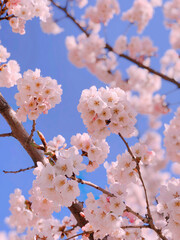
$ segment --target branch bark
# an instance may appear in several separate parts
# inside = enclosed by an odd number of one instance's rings
[[[4,98],[0,92],[0,113],[6,121],[10,127],[12,131],[12,136],[17,139],[26,151],[33,161],[35,166],[37,166],[37,161],[41,162],[45,165],[44,158],[42,151],[37,149],[33,147],[29,141],[29,135],[22,124],[18,119],[16,116],[16,112],[12,109]],[[69,207],[69,209],[74,216],[77,221],[77,222],[80,227],[84,226],[87,222],[85,218],[80,215],[80,212],[83,212],[83,207],[82,203],[78,202],[73,203],[71,207]],[[90,239],[93,239],[91,235]]]
[[[39,161],[43,163],[44,163],[44,158],[42,152],[34,148],[28,140],[29,139],[29,135],[22,124],[18,119],[16,116],[16,112],[12,109],[4,98],[0,92],[0,113],[6,121],[10,127],[12,131],[12,136],[17,139],[26,151],[33,161],[35,166],[37,166],[37,162]]]

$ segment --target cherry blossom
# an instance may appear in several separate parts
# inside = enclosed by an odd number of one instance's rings
[[[180,152],[179,148],[180,142],[180,138],[179,134],[180,128],[180,108],[178,108],[174,118],[171,120],[169,125],[166,124],[165,127],[164,136],[165,134],[164,142],[166,149],[167,153],[167,157],[173,161],[176,162],[180,163]]]
[[[120,12],[120,10],[119,5],[117,0],[97,0],[96,6],[94,7],[91,6],[86,9],[85,18],[89,18],[91,22],[98,24],[99,23],[103,23],[106,25],[108,24],[109,20],[113,18],[114,14],[119,14]]]
[[[136,112],[132,108],[126,97],[126,95],[124,91],[120,89],[116,88],[112,89],[106,88],[107,89],[101,88],[99,90],[94,86],[89,89],[83,91],[80,100],[78,107],[78,111],[82,113],[81,116],[88,129],[88,132],[93,136],[100,139],[104,138],[110,134],[110,132],[118,134],[120,131],[125,137],[129,137],[137,133],[134,125],[136,122],[135,115],[136,117]]]
[[[22,77],[20,73],[20,67],[18,63],[14,60],[9,60],[6,64],[7,58],[11,57],[10,56],[10,53],[8,53],[6,48],[2,45],[0,45],[0,63],[5,63],[0,66],[0,87],[5,87],[9,88],[12,87],[17,84],[17,80]]]
[[[100,140],[94,139],[90,137],[87,133],[83,133],[82,135],[80,134],[75,135],[77,136],[72,136],[71,139],[71,144],[75,146],[83,151],[83,155],[87,155],[89,162],[86,169],[88,172],[93,171],[97,168],[98,168],[100,164],[102,164],[107,157],[109,152],[109,146],[107,142],[104,139]]]
[[[26,198],[18,187],[10,196],[10,215],[5,222],[14,229],[8,234],[0,231],[0,240],[39,240],[80,239],[135,240],[143,239],[150,240],[179,240],[180,232],[180,178],[174,178],[173,174],[180,175],[180,107],[177,108],[174,118],[164,125],[164,137],[162,139],[160,126],[165,121],[159,118],[174,109],[167,101],[169,94],[165,90],[163,82],[176,86],[175,92],[180,89],[180,60],[179,56],[180,40],[179,34],[180,28],[180,0],[169,0],[164,3],[160,0],[134,0],[128,10],[121,10],[117,0],[96,0],[93,5],[89,0],[64,1],[42,0],[9,0],[0,2],[0,21],[7,20],[15,33],[25,34],[25,23],[38,16],[43,33],[56,35],[64,30],[59,25],[59,21],[69,19],[71,23],[75,25],[79,31],[76,36],[68,36],[65,40],[69,61],[78,68],[85,68],[99,80],[99,88],[92,86],[83,90],[77,107],[88,133],[80,133],[80,129],[71,135],[69,144],[62,135],[58,134],[48,142],[38,129],[42,125],[34,123],[41,113],[47,114],[49,110],[61,101],[62,89],[55,79],[48,77],[42,77],[39,69],[27,70],[21,77],[19,64],[14,60],[8,60],[10,54],[4,46],[0,44],[0,87],[8,88],[17,85],[16,102],[18,108],[16,114],[0,93],[0,113],[11,129],[11,133],[0,133],[0,138],[8,136],[18,140],[33,160],[34,166],[16,171],[4,171],[4,173],[17,173],[34,168],[34,180]],[[162,7],[164,13],[165,25],[170,31],[169,42],[172,47],[162,54],[162,48],[156,47],[150,37],[136,35],[132,32],[136,29],[138,34],[142,33],[153,18],[156,7]],[[108,36],[111,31],[111,25],[117,20],[119,25],[122,20],[138,27],[132,30],[128,27],[122,32],[121,24],[116,35]],[[95,181],[99,171],[106,172],[108,182]],[[31,131],[27,132],[21,122],[25,122],[28,118],[34,122]],[[112,139],[117,139],[119,146],[113,157],[112,151]],[[64,207],[68,208],[72,214],[60,219]],[[144,129],[145,124],[141,125],[141,114],[143,119],[148,118],[148,129]],[[156,62],[160,59],[161,68],[159,72]],[[87,193],[87,198],[82,191],[82,185]],[[122,63],[123,59],[127,60],[127,64]],[[36,129],[38,134],[36,139]]]
[[[153,16],[154,12],[152,5],[146,0],[135,0],[133,5],[131,9],[130,9],[126,12],[124,12],[122,16],[122,20],[127,20],[131,23],[133,23],[137,24],[138,29],[138,33],[141,33],[147,25]]]
[[[52,16],[50,16],[50,17],[46,19],[46,23],[45,21],[41,21],[41,23],[40,24],[43,32],[49,34],[53,34],[55,35],[61,33],[63,30],[63,28],[59,27],[59,25],[54,21]]]
[[[47,18],[50,17],[50,12],[49,6],[50,2],[47,0],[34,0],[36,1],[28,0],[19,0],[13,1],[15,0],[11,0],[7,2],[6,6],[8,9],[8,14],[11,15],[11,14],[18,18],[13,18],[10,20],[10,24],[12,28],[13,32],[19,33],[21,34],[25,34],[25,24],[27,20],[30,20],[35,17],[39,17],[41,21],[46,21]]]
[[[36,69],[34,73],[31,69],[27,71],[23,74],[23,78],[19,79],[17,83],[17,87],[19,91],[15,96],[16,102],[17,100],[17,105],[21,107],[17,110],[17,114],[18,118],[22,121],[26,121],[26,115],[28,115],[29,119],[32,120],[36,120],[41,113],[47,113],[49,109],[53,108],[56,104],[60,103],[61,99],[62,92],[61,85],[57,85],[57,81],[48,77],[44,78],[40,76],[40,70]]]

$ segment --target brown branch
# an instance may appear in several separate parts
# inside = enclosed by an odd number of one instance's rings
[[[83,202],[79,202],[77,199],[72,205],[73,206],[68,207],[68,208],[71,212],[75,218],[77,222],[79,227],[82,227],[88,223],[88,221],[83,217],[82,217],[80,213],[83,212]]]
[[[150,206],[148,198],[147,191],[145,186],[144,181],[141,174],[139,163],[138,159],[136,158],[135,157],[132,152],[128,144],[121,134],[119,132],[119,135],[125,144],[127,148],[129,153],[133,159],[134,160],[136,161],[136,169],[138,173],[140,180],[141,181],[145,196],[146,205],[147,213],[146,223],[148,223],[151,229],[152,229],[157,233],[160,238],[161,236],[161,239],[166,240],[168,239],[164,236],[163,235],[160,229],[156,228],[153,222],[153,218],[151,213]]]
[[[88,234],[91,234],[93,232],[83,232],[81,233],[80,233],[65,239],[65,240],[69,240],[76,237]]]
[[[141,220],[142,222],[147,223],[148,223],[148,222],[147,218],[146,218],[142,216],[138,213],[133,210],[128,206],[126,206],[125,212],[130,212],[131,213]]]
[[[76,24],[77,27],[84,33],[85,33],[86,37],[87,36],[91,35],[88,33],[87,32],[78,22],[73,16],[69,14],[66,8],[67,7],[62,7],[56,3],[55,2],[54,0],[50,0],[55,7],[61,10],[65,13],[66,17],[67,17]]]
[[[37,162],[39,161],[45,164],[44,160],[44,156],[41,151],[32,146],[34,145],[33,144],[28,142],[29,136],[29,135],[23,126],[21,122],[17,119],[16,114],[16,112],[9,106],[7,102],[4,98],[0,92],[0,113],[4,118],[10,127],[12,131],[12,136],[16,138],[26,151],[33,161],[35,166],[37,166]],[[71,207],[69,207],[69,208],[71,212],[74,216],[77,221],[77,222],[80,227],[84,226],[87,222],[87,220],[80,215],[80,212],[83,212],[83,204],[77,201],[78,202],[73,203]]]
[[[124,138],[121,134],[122,133],[118,133],[118,134],[123,141],[127,148],[127,149],[133,160],[137,160],[136,159],[131,150],[128,144]]]
[[[62,230],[63,234],[66,234],[72,231],[77,227],[78,227],[78,224],[75,225],[70,229],[63,231]]]
[[[3,171],[5,174],[10,173],[15,173],[16,174],[17,173],[24,172],[28,170],[30,170],[36,168],[36,166],[31,166],[33,167],[29,167],[24,169],[20,169],[16,171],[7,171],[3,170]]]
[[[28,142],[31,142],[32,139],[35,131],[36,122],[37,121],[33,120],[33,123],[30,136],[29,137]]]
[[[0,137],[8,137],[12,136],[12,133],[3,133],[5,134],[0,134]]]
[[[0,21],[5,20],[9,20],[14,17],[16,17],[14,15],[10,15],[6,14],[4,17],[0,17]],[[4,13],[3,12],[3,14],[4,14]]]
[[[147,212],[148,216],[150,221],[152,221],[152,215],[151,213],[148,199],[147,192],[143,179],[141,173],[140,169],[139,162],[133,154],[130,148],[128,143],[127,142],[121,134],[122,133],[118,133],[118,134],[121,138],[125,144],[127,148],[128,152],[131,156],[132,158],[136,163],[136,167],[140,180],[142,184],[145,195],[146,204]]]
[[[108,191],[93,183],[88,181],[83,180],[79,178],[73,176],[72,178],[71,176],[71,179],[76,180],[78,183],[85,184],[94,188],[111,197],[116,197],[116,196]],[[148,219],[142,216],[138,213],[137,213],[134,211],[128,206],[127,205],[125,211],[130,212],[142,221],[142,222],[147,223],[149,222]]]
[[[150,228],[150,225],[140,225],[134,226],[131,225],[127,226],[121,226],[120,228],[124,229],[131,228],[140,228],[138,229],[146,228]]]
[[[18,119],[16,115],[16,112],[9,106],[7,102],[4,98],[0,92],[0,113],[6,121],[10,127],[12,132],[12,136],[16,138],[20,143],[32,159],[34,163],[35,166],[37,166],[37,162],[39,161],[43,163],[44,163],[44,158],[42,152],[37,149],[36,149],[28,142],[29,136],[29,135],[22,124]]]
[[[87,185],[92,187],[98,190],[111,197],[115,197],[115,195],[106,190],[95,184],[89,181],[83,180],[80,178],[75,177],[71,177],[71,179],[72,179],[78,182],[78,183]]]
[[[152,73],[164,79],[165,80],[170,82],[174,84],[179,88],[180,88],[180,83],[175,80],[176,79],[171,78],[166,75],[155,70],[150,67],[147,66],[133,58],[127,55],[123,54],[118,54],[114,52],[113,47],[111,47],[107,42],[106,44],[106,49],[113,52],[118,55],[118,56],[123,58],[131,62],[132,62],[138,66],[147,70],[151,73]],[[51,0],[52,4],[59,9],[65,13],[67,17],[68,18],[84,33],[85,33],[87,37],[90,35],[77,21],[73,16],[68,13],[67,9],[62,7],[56,3],[55,4],[54,0]]]

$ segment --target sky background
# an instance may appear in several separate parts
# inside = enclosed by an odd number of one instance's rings
[[[36,67],[40,69],[42,77],[49,76],[57,80],[62,86],[63,91],[62,102],[54,108],[49,111],[47,115],[42,115],[38,118],[36,128],[43,133],[47,141],[60,134],[65,137],[66,142],[69,146],[71,136],[80,133],[86,132],[86,129],[78,111],[77,107],[82,90],[90,87],[94,85],[98,88],[105,85],[85,69],[79,69],[74,66],[68,61],[67,52],[65,45],[65,37],[71,35],[77,36],[80,32],[70,20],[66,19],[59,22],[59,25],[64,28],[64,32],[56,36],[44,34],[41,30],[38,19],[26,22],[26,35],[21,35],[13,33],[7,21],[1,22],[0,38],[1,43],[11,54],[10,59],[16,60],[19,64],[21,69],[21,73],[30,69],[34,71]],[[9,194],[13,192],[15,188],[20,188],[25,196],[28,197],[28,192],[31,188],[34,177],[31,171],[15,174],[4,174],[2,170],[15,170],[32,166],[33,164],[31,159],[16,140],[12,138],[0,138],[0,187],[1,191],[0,206],[0,231],[8,231],[9,229],[3,220],[10,215],[9,208]],[[163,24],[162,8],[157,8],[153,19],[141,35],[151,37],[155,46],[159,48],[158,56],[152,61],[152,67],[158,70],[160,70],[159,59],[170,46],[168,41],[170,32],[166,30]],[[106,31],[107,40],[112,46],[116,38],[127,30],[128,23],[120,20],[121,15],[112,19]],[[106,139],[110,146],[110,153],[107,160],[108,162],[115,161],[117,154],[121,153],[126,150],[120,138],[116,135],[112,135]],[[83,173],[82,177],[87,180],[91,180],[99,185],[103,187],[107,185],[105,169],[101,167],[94,172],[87,175]],[[9,89],[1,88],[0,90],[5,98],[13,109],[17,110],[16,102],[13,95],[17,92],[16,86]],[[138,116],[138,128],[141,136],[147,127],[146,117]],[[10,132],[10,128],[0,115],[0,133]],[[130,65],[126,60],[120,59],[119,69],[122,71],[124,79],[126,76],[125,68]],[[121,12],[127,10],[131,5],[133,1],[127,1],[119,0]],[[172,89],[176,89],[174,85],[163,81],[163,87],[160,93],[164,93]],[[178,102],[179,93],[177,90],[174,94],[170,94],[167,99],[171,103]],[[177,107],[177,105],[172,106],[173,111],[168,115],[163,117],[163,122],[168,123]],[[135,26],[131,26],[127,33],[128,38],[137,35]],[[81,199],[85,199],[86,193],[93,190],[88,187],[83,187],[83,191],[81,195]],[[27,131],[31,131],[32,121],[27,121],[24,125]],[[137,140],[136,138],[128,139],[129,144],[134,144]],[[64,15],[56,11],[56,17],[58,18]],[[39,138],[35,134],[35,141],[40,144]],[[162,135],[164,129],[163,125],[159,131]],[[76,16],[79,16],[80,11],[76,11]],[[92,0],[92,4],[94,4],[95,0]]]

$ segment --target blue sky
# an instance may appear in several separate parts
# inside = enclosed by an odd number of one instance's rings
[[[7,22],[1,22],[0,38],[2,45],[6,47],[11,54],[11,59],[15,59],[19,64],[21,68],[21,73],[29,69],[35,70],[35,68],[41,69],[42,76],[50,76],[58,81],[62,86],[63,91],[62,102],[53,109],[49,111],[48,115],[43,115],[38,118],[37,123],[37,129],[43,133],[48,141],[59,134],[63,135],[69,145],[71,136],[79,132],[82,133],[87,131],[77,110],[77,106],[82,90],[96,84],[97,88],[105,85],[92,75],[85,69],[78,69],[69,62],[67,56],[67,51],[65,47],[65,37],[69,35],[77,35],[81,32],[67,19],[62,20],[59,24],[64,28],[64,32],[57,36],[43,34],[39,25],[39,19],[26,22],[26,34],[22,36],[18,34],[12,33],[11,28]],[[0,186],[1,190],[0,209],[0,231],[4,230],[8,232],[8,228],[4,222],[5,217],[9,216],[9,194],[13,192],[15,188],[19,188],[23,190],[23,195],[28,196],[28,190],[31,188],[33,176],[32,171],[16,174],[4,174],[1,170],[16,170],[32,166],[32,161],[16,140],[12,138],[0,138]],[[151,37],[155,46],[159,47],[158,57],[153,60],[152,65],[155,69],[159,70],[159,58],[164,54],[165,50],[171,48],[168,42],[169,36],[169,32],[164,28],[162,15],[162,11],[158,8],[153,19],[142,35]],[[107,30],[107,38],[109,43],[113,45],[116,38],[126,30],[128,23],[121,21],[119,17],[115,17],[115,19],[111,21]],[[125,148],[118,136],[113,135],[107,139],[111,148],[111,152],[107,160],[110,162],[115,160],[117,154],[125,150]],[[105,171],[103,167],[88,175],[83,174],[83,178],[87,180],[91,180],[102,186],[106,186],[106,180]],[[0,90],[10,105],[17,110],[16,102],[13,95],[17,92],[16,87],[8,89],[1,88]],[[0,115],[0,133],[10,132],[9,127]],[[139,123],[138,124],[141,135],[147,126],[147,120],[143,117],[139,117]],[[126,60],[120,59],[120,63],[119,68],[126,77],[125,69],[129,64]],[[176,87],[163,81],[163,88],[161,92],[164,93]],[[126,10],[131,5],[132,1],[119,1],[122,10]],[[175,94],[168,96],[168,102],[177,102],[179,96],[177,91]],[[132,26],[128,31],[128,37],[136,35],[136,27]],[[27,121],[24,125],[26,129],[30,132],[32,124],[32,121]],[[163,122],[167,122],[173,117],[173,112],[163,118]],[[91,188],[84,187],[82,199]],[[131,144],[137,140],[135,138],[127,141]],[[40,143],[36,134],[35,140]],[[162,135],[163,126],[159,131]],[[174,111],[177,107],[177,104],[173,109]]]

